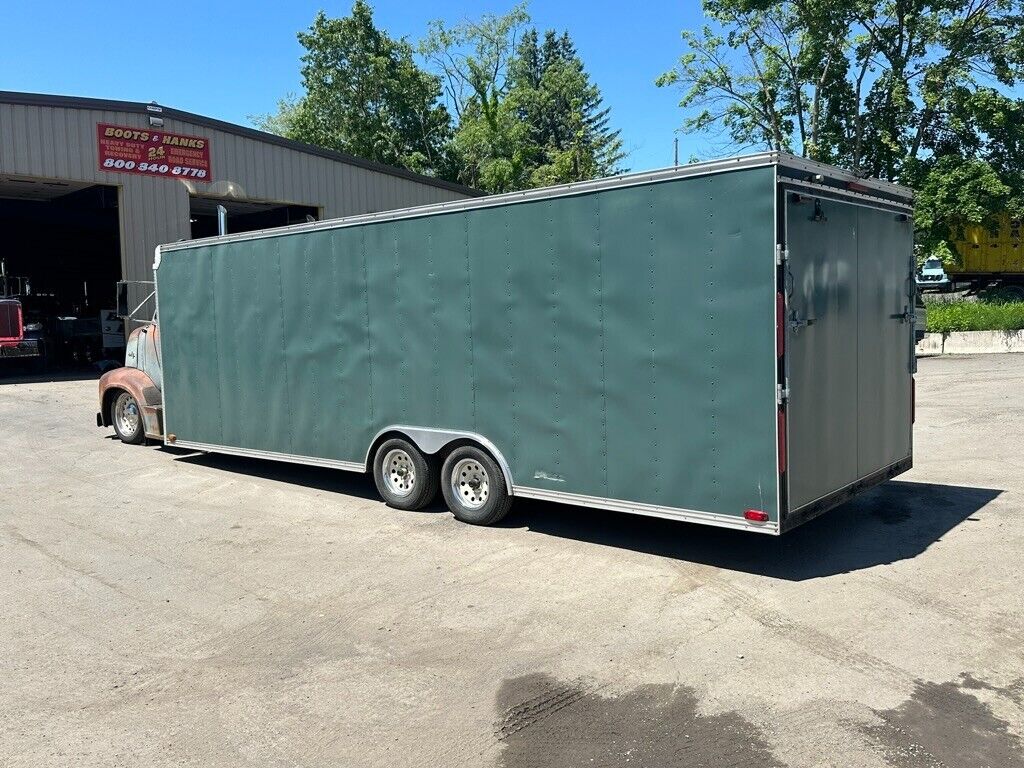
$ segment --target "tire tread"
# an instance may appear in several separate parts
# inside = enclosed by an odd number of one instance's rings
[[[412,442],[398,436],[384,441],[375,451],[373,465],[373,478],[379,493],[386,503],[394,508],[410,511],[421,509],[431,503],[436,496],[440,482],[440,475],[436,460],[423,454]],[[390,498],[386,486],[383,481],[382,470],[383,458],[392,448],[399,448],[409,454],[415,465],[417,477],[422,479],[417,483],[412,495],[403,499]]]
[[[512,506],[513,498],[508,489],[504,475],[499,465],[489,453],[473,445],[464,445],[454,449],[446,458],[441,471],[441,489],[448,508],[457,519],[468,524],[487,526],[497,523],[507,515]],[[494,478],[491,482],[494,490],[487,504],[480,510],[465,510],[452,493],[447,479],[451,473],[454,463],[462,458],[473,458],[479,462],[485,464],[489,475]]]

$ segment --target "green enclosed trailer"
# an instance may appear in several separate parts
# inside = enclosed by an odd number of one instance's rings
[[[470,522],[493,523],[518,496],[777,534],[912,466],[914,280],[910,191],[783,154],[767,153],[649,173],[160,246],[156,258],[165,440],[180,447],[372,472],[382,495],[395,506],[413,508],[427,504],[440,486],[455,515]]]

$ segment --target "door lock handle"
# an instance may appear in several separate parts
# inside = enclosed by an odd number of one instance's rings
[[[789,322],[789,325],[792,330],[796,331],[814,324],[816,320],[815,318],[800,318],[796,312],[792,312]]]
[[[891,319],[896,319],[903,323],[912,322],[916,319],[914,314],[907,305],[902,313],[889,315]]]

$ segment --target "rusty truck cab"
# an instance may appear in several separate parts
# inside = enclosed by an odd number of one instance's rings
[[[159,328],[155,319],[130,332],[126,345],[125,366],[104,373],[99,382],[99,410],[96,418],[98,427],[113,426],[118,438],[127,443],[141,444],[148,438],[163,439],[163,425],[162,373],[159,342]],[[126,322],[132,314],[125,312]]]

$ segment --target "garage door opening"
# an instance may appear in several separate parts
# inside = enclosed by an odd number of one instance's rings
[[[233,233],[252,231],[296,224],[319,219],[319,212],[316,207],[297,205],[243,201],[220,198],[192,196],[190,200],[190,212],[191,234],[193,239],[218,235],[217,207],[222,204],[227,210],[227,233]]]
[[[0,230],[5,235],[0,251],[4,280],[0,280],[0,291],[21,302],[26,327],[30,325],[44,338],[44,356],[49,366],[84,363],[117,355],[106,351],[100,312],[116,309],[116,283],[121,277],[121,249],[117,186],[0,176]],[[123,333],[106,336],[113,350],[123,346]]]

